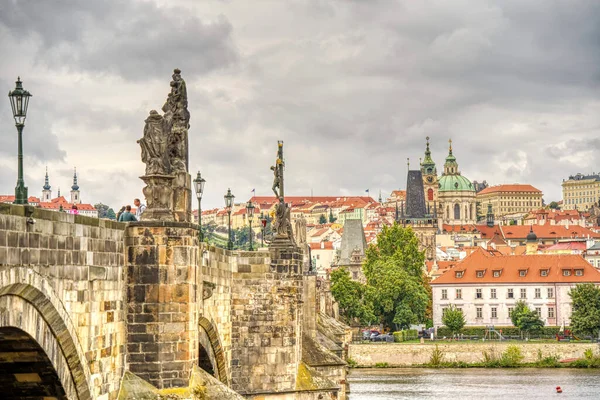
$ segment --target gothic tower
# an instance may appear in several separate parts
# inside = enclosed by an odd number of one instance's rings
[[[431,157],[431,153],[429,145],[429,137],[426,137],[426,146],[425,157],[421,164],[421,171],[423,178],[425,201],[428,206],[435,208],[435,204],[437,204],[438,196],[438,186],[439,188],[436,165]]]
[[[80,192],[79,187],[77,181],[77,177],[76,168],[74,169],[73,186],[72,184],[70,195],[71,193],[71,204],[79,204],[81,203],[80,196]]]
[[[51,200],[51,186],[49,185],[49,181],[48,170],[46,166],[45,182],[42,193],[42,202],[50,202]]]

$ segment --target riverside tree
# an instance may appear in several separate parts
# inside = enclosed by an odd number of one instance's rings
[[[600,330],[600,289],[591,283],[578,284],[569,294],[572,300],[573,308],[573,312],[571,318],[571,328],[576,335],[598,337]]]
[[[459,333],[466,323],[464,315],[461,309],[456,308],[453,304],[450,307],[446,309],[442,317],[442,321],[444,325],[450,329],[453,335]]]
[[[366,279],[366,285],[354,281],[352,285],[337,275],[335,281],[332,273],[332,293],[337,302],[349,304],[353,301],[362,305],[376,316],[379,322],[395,329],[407,328],[412,324],[425,322],[430,299],[426,285],[426,278],[423,271],[424,259],[424,252],[418,250],[418,241],[411,227],[405,228],[395,223],[392,227],[384,227],[382,231],[377,238],[377,246],[371,245],[367,250],[363,269]],[[347,280],[351,280],[346,271]],[[358,312],[353,310],[353,315]]]
[[[351,279],[349,271],[344,268],[340,268],[331,273],[331,292],[338,304],[342,315],[350,322],[357,320],[363,325],[370,325],[377,320],[373,312],[372,305],[372,301],[368,287],[358,282]]]
[[[524,301],[518,301],[515,305],[514,309],[511,315],[511,320],[514,326],[518,328],[523,333],[527,334],[530,332],[535,331],[540,329],[544,326],[544,322],[540,318],[535,310],[531,310]]]

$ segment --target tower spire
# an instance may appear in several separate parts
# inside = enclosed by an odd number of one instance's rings
[[[45,183],[43,187],[44,190],[50,190],[51,188],[51,186],[49,184],[48,167],[46,165],[45,182]]]
[[[421,171],[423,175],[437,175],[436,165],[435,164],[431,157],[430,145],[429,140],[429,135],[426,138],[426,145],[425,156],[422,162],[420,162],[421,167]]]
[[[452,155],[452,139],[449,139],[449,155]]]
[[[77,181],[77,176],[76,167],[74,167],[74,169],[73,184],[71,188],[74,192],[75,191],[79,190],[79,187]]]

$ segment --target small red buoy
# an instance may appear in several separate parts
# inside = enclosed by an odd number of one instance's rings
[[[562,390],[560,386],[557,386],[556,388],[556,392],[558,393],[562,393]]]

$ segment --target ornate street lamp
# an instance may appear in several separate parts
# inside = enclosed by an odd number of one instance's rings
[[[249,200],[246,206],[246,208],[249,224],[249,228],[250,244],[249,251],[253,251],[252,238],[252,224],[255,207],[253,203]]]
[[[265,230],[267,222],[266,214],[265,214],[262,212],[261,211],[260,217],[262,226],[261,235],[261,247],[264,247],[264,238]]]
[[[201,217],[202,210],[201,209],[201,201],[204,190],[205,180],[206,179],[202,178],[200,173],[198,170],[197,176],[193,181],[198,201],[198,210],[199,232],[199,241],[201,242],[203,241],[203,237]]]
[[[19,76],[16,84],[16,88],[8,93],[18,133],[18,178],[15,190],[15,199],[14,204],[28,204],[28,190],[24,183],[23,176],[23,161],[22,138],[22,133],[26,117],[29,99],[32,95],[27,91],[23,89]]]
[[[231,192],[232,191],[228,188],[227,194],[224,196],[226,208],[228,213],[228,242],[227,247],[228,251],[233,249],[233,244],[231,234],[231,213],[233,205],[233,201],[235,197]]]

